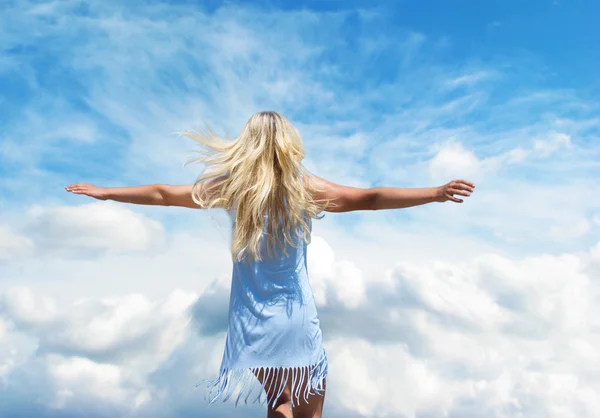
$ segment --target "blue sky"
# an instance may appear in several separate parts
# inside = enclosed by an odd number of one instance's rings
[[[39,3],[31,13],[20,3],[7,3],[11,18],[6,17],[1,79],[4,94],[2,171],[9,180],[3,187],[3,196],[24,201],[37,200],[41,194],[67,200],[58,186],[75,181],[118,183],[191,181],[195,174],[178,175],[176,170],[161,171],[184,161],[191,146],[170,136],[173,131],[189,129],[205,120],[221,131],[235,132],[252,112],[265,108],[277,108],[305,130],[308,151],[307,162],[315,172],[338,182],[359,182],[365,186],[389,185],[426,186],[441,180],[425,176],[423,164],[443,141],[455,137],[480,159],[519,148],[557,134],[568,135],[572,146],[569,155],[558,151],[541,161],[524,161],[501,173],[509,179],[539,178],[539,184],[566,184],[574,177],[588,178],[596,169],[597,148],[586,149],[598,134],[596,122],[598,51],[593,47],[599,31],[591,25],[598,6],[591,3],[538,2],[467,3],[463,4],[404,2],[368,4],[322,2],[209,3],[202,6],[191,3],[132,2],[125,6],[114,3]],[[311,154],[312,145],[333,138],[336,144],[353,135],[363,135],[361,144],[348,152],[330,149],[350,170]],[[398,155],[381,157],[376,152],[397,137]],[[19,177],[32,175],[27,196],[20,192]],[[365,173],[359,177],[346,175],[357,168]],[[203,16],[194,23],[189,11]],[[413,211],[393,215],[402,220]],[[474,175],[469,169],[455,174]],[[340,219],[356,220],[352,213]],[[403,177],[396,174],[406,166]],[[260,51],[259,41],[268,46]]]
[[[278,109],[298,127],[306,145],[306,168],[330,181],[355,186],[428,187],[467,177],[478,189],[464,204],[432,204],[404,210],[329,215],[314,224],[314,241],[309,247],[311,282],[316,295],[332,369],[329,407],[333,416],[373,416],[375,410],[392,417],[425,417],[512,416],[517,409],[525,416],[592,416],[600,405],[588,394],[598,390],[597,331],[600,301],[600,185],[600,112],[598,3],[593,1],[383,2],[335,1],[179,2],[0,1],[0,348],[0,376],[13,398],[0,396],[0,412],[24,413],[33,398],[40,399],[38,416],[114,416],[119,413],[152,418],[177,402],[182,417],[205,412],[192,388],[194,381],[216,372],[222,349],[230,267],[225,237],[228,226],[224,214],[99,202],[65,193],[64,186],[79,181],[109,186],[193,182],[201,167],[182,167],[196,145],[173,134],[209,123],[218,133],[235,135],[254,111]],[[227,405],[213,413],[230,417]]]
[[[595,75],[599,69],[600,57],[595,41],[600,35],[596,24],[600,6],[592,1],[556,1],[534,0],[530,1],[472,1],[454,2],[432,1],[423,2],[413,1],[366,2],[362,1],[300,1],[296,2],[274,1],[256,2],[260,5],[294,10],[305,9],[328,11],[346,10],[351,12],[359,8],[381,12],[385,17],[385,23],[379,26],[379,30],[394,33],[407,28],[435,37],[446,38],[453,45],[452,53],[443,58],[446,63],[456,63],[476,56],[483,61],[518,55],[533,55],[550,70],[544,79],[545,85],[552,85],[564,88],[588,88],[595,85],[597,94],[598,83]],[[350,14],[346,34],[349,43],[363,32],[373,29],[361,25],[355,14]],[[386,72],[385,65],[380,71]]]

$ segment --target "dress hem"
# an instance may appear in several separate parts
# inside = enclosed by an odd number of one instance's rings
[[[196,386],[206,385],[205,397],[209,398],[209,405],[214,403],[220,398],[224,403],[233,395],[241,384],[235,403],[236,408],[241,398],[246,394],[244,401],[246,405],[257,383],[260,388],[258,395],[251,403],[258,403],[263,405],[268,402],[273,408],[291,378],[291,404],[292,408],[300,403],[300,395],[306,403],[308,395],[323,395],[328,368],[328,361],[325,350],[323,348],[317,363],[309,365],[302,365],[289,367],[267,366],[259,366],[247,368],[222,368],[217,378],[200,381]],[[265,385],[271,377],[275,377],[280,383],[269,400],[266,394]],[[260,371],[267,372],[262,385],[254,373]]]

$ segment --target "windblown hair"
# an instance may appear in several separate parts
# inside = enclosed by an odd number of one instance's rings
[[[237,206],[231,253],[234,260],[240,261],[248,256],[261,261],[261,242],[266,220],[268,218],[266,246],[268,256],[278,245],[287,256],[286,242],[296,247],[295,235],[302,231],[304,241],[310,244],[310,224],[327,205],[327,201],[313,199],[309,182],[302,180],[307,171],[301,163],[304,157],[304,147],[300,134],[288,120],[276,112],[269,111],[256,113],[247,121],[238,137],[233,140],[219,138],[210,129],[197,132],[185,132],[179,133],[202,144],[208,149],[199,152],[204,156],[187,162],[204,162],[207,166],[194,184],[192,195],[194,202],[202,208],[223,208],[228,210]],[[207,180],[204,196],[198,185]]]

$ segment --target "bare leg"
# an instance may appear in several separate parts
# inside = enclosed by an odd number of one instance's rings
[[[322,412],[325,396],[326,382],[324,379],[323,384],[323,391],[321,395],[315,394],[311,394],[307,396],[308,402],[304,401],[302,396],[299,404],[294,406],[293,413],[293,418],[322,418]],[[302,387],[301,394],[306,387],[306,385],[310,382],[304,381]]]
[[[285,388],[277,400],[273,407],[272,402],[268,403],[267,418],[294,418],[291,411],[291,382],[289,378]],[[261,370],[254,373],[260,383],[264,385],[268,400],[271,400],[280,390],[280,386],[283,379],[282,369],[280,369],[278,374],[271,372],[266,379],[266,384],[264,384],[267,373]]]
[[[326,385],[326,381],[323,382],[323,391],[321,395],[315,394],[308,394],[306,403],[302,395],[299,400],[295,399],[296,403],[292,413],[291,406],[291,377],[288,376],[288,380],[286,386],[276,402],[274,407],[270,402],[268,406],[267,418],[322,418],[322,411],[324,403]],[[267,399],[272,399],[279,392],[281,383],[284,378],[281,368],[278,373],[271,372],[266,380],[265,388],[267,395]],[[259,381],[263,384],[266,373],[263,371],[256,371],[255,374]],[[307,378],[302,383],[300,390],[301,394],[306,390],[306,385],[310,384]],[[308,367],[305,371],[305,376],[308,376]]]

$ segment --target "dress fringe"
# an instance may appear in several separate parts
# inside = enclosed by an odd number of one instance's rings
[[[307,404],[309,395],[314,394],[322,395],[324,391],[324,385],[328,369],[328,361],[324,348],[316,364],[308,366],[282,367],[259,367],[240,369],[232,369],[224,368],[220,370],[219,377],[214,379],[206,379],[200,382],[196,386],[206,385],[205,398],[209,398],[209,406],[222,397],[222,402],[226,402],[241,384],[235,403],[235,408],[245,393],[244,402],[246,406],[257,383],[259,388],[258,394],[251,403],[258,403],[263,405],[267,403],[273,407],[283,392],[289,380],[291,379],[291,404],[292,408],[300,403],[300,395]],[[273,391],[271,398],[267,398],[265,386],[271,377],[280,378],[280,386]],[[265,371],[264,384],[260,383],[254,372]]]

